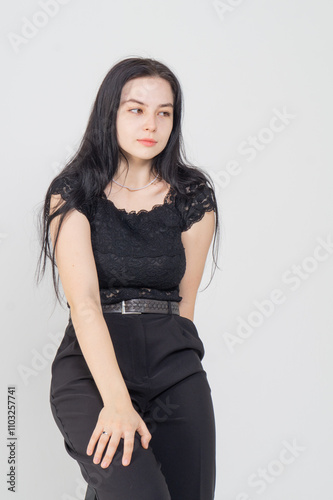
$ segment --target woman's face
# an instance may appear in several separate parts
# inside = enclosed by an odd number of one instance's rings
[[[142,160],[145,162],[157,156],[165,148],[171,133],[173,125],[173,94],[169,82],[159,77],[139,77],[127,82],[122,89],[119,108],[118,108],[116,125],[117,129],[117,138],[120,148],[126,153],[126,157],[130,160],[138,161]],[[149,145],[139,141],[143,139],[152,139],[157,142]]]

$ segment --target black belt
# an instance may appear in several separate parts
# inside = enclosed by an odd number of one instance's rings
[[[143,313],[154,313],[179,314],[179,303],[176,301],[159,300],[153,299],[138,298],[134,298],[111,304],[102,304],[102,308],[103,312],[116,312],[124,314]]]
[[[155,299],[137,298],[132,299],[124,300],[119,302],[111,304],[102,304],[102,311],[106,313],[138,314],[145,313],[153,313],[180,314],[179,309],[179,302],[175,301],[159,300]]]

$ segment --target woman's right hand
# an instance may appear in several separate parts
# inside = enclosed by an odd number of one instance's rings
[[[107,450],[101,465],[104,468],[109,466],[118,447],[120,438],[124,438],[124,451],[122,461],[122,465],[129,465],[134,447],[134,437],[136,430],[141,436],[141,443],[143,447],[147,449],[150,440],[152,436],[143,420],[131,404],[126,404],[119,407],[112,405],[107,405],[103,407],[99,414],[98,420],[87,447],[87,454],[91,455],[98,440],[98,444],[93,461],[97,465],[100,461],[106,445],[107,445]],[[109,434],[102,434],[104,430]]]

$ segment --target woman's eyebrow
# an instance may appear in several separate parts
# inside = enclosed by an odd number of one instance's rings
[[[129,100],[122,101],[121,104],[122,105],[129,102],[133,102],[142,105],[146,106],[148,105],[144,103],[135,99],[127,99]],[[172,107],[173,109],[173,104],[171,103],[167,103],[165,104],[161,104],[157,107]]]

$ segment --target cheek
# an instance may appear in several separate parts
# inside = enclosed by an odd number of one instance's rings
[[[165,134],[165,143],[166,145],[170,137],[172,130],[173,127],[172,124],[166,127]]]
[[[168,122],[167,127],[167,131],[168,129],[169,135],[170,135],[173,128],[173,119],[171,118]]]
[[[118,140],[125,142],[129,139],[129,133],[133,127],[130,122],[130,120],[127,120],[122,117],[121,118],[117,120],[116,125]]]

